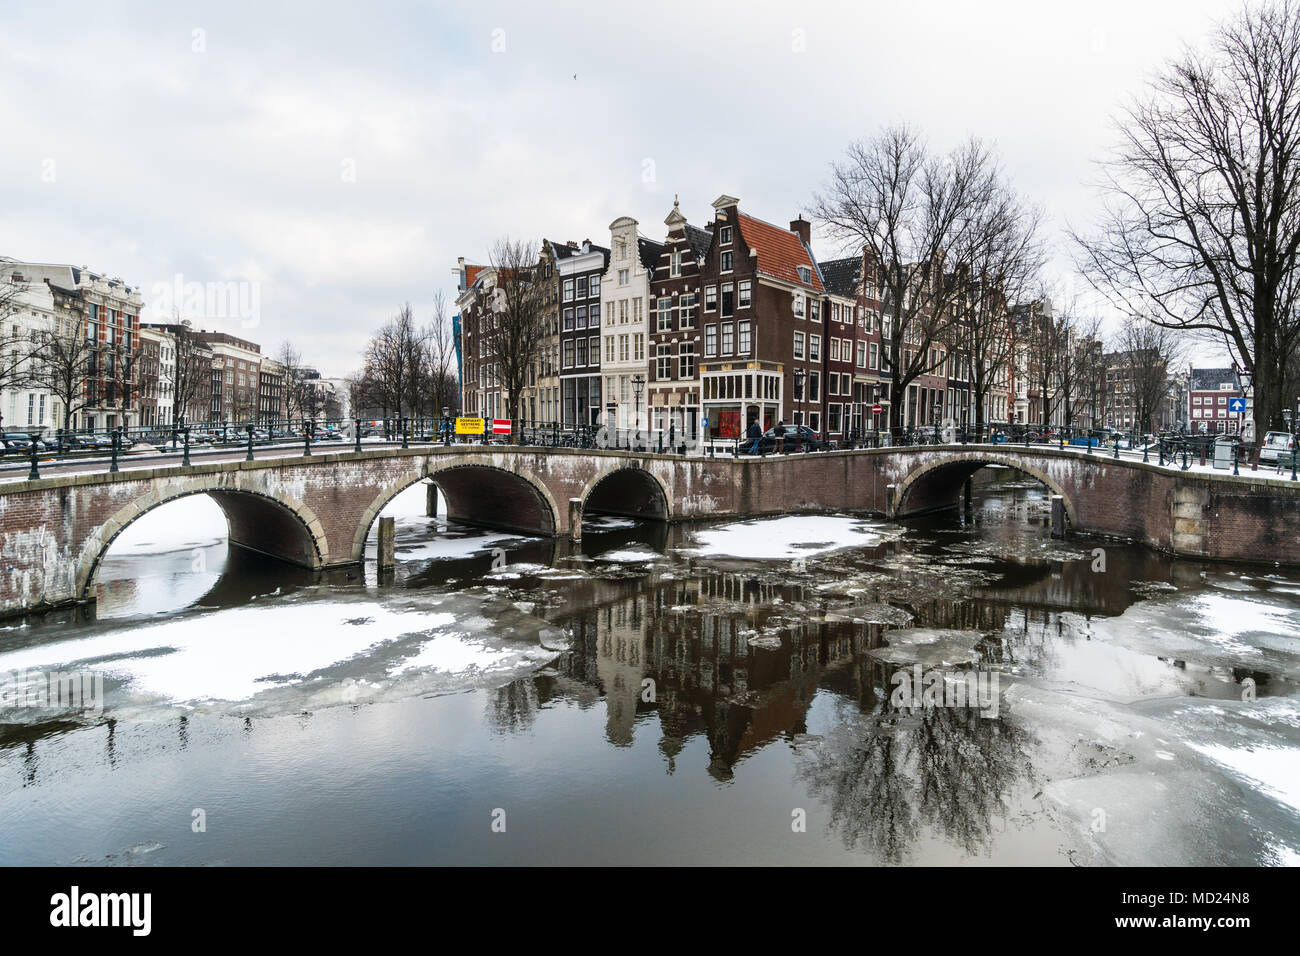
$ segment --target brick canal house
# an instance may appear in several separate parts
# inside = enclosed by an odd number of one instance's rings
[[[652,397],[653,425],[696,438],[702,430],[707,437],[724,439],[740,437],[754,420],[767,430],[782,421],[806,424],[820,432],[824,413],[826,288],[809,246],[810,224],[800,218],[785,229],[741,212],[738,199],[724,195],[713,202],[714,216],[706,231],[692,228],[675,205],[666,222],[670,232],[651,287],[656,300]]]
[[[711,231],[691,225],[682,214],[675,199],[673,209],[665,221],[669,230],[650,277],[649,347],[646,394],[650,429],[674,436],[699,436],[701,412],[698,359],[700,354],[699,303],[703,265],[712,241]]]
[[[646,393],[648,363],[649,317],[651,313],[651,280],[665,245],[640,236],[636,219],[624,216],[610,224],[611,241],[609,265],[600,283],[603,317],[601,370],[605,378],[605,422],[619,429],[646,429],[648,420],[649,397]]]
[[[1204,434],[1229,433],[1240,433],[1247,418],[1245,412],[1232,412],[1230,403],[1231,399],[1244,399],[1245,395],[1236,367],[1221,368],[1190,368],[1189,373],[1188,408],[1188,423],[1191,431]]]
[[[596,425],[602,421],[601,332],[601,291],[602,277],[609,266],[610,250],[584,240],[580,247],[576,242],[567,242],[562,246],[552,243],[556,256],[556,273],[561,290],[560,307],[561,322],[559,335],[560,359],[561,421],[570,425]]]

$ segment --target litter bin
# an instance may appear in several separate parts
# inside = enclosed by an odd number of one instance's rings
[[[1236,438],[1229,436],[1223,436],[1216,439],[1214,444],[1213,465],[1215,469],[1230,470],[1233,466],[1233,462],[1236,452]]]

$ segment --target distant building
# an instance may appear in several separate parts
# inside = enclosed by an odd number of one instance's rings
[[[1188,429],[1195,433],[1240,433],[1246,420],[1246,411],[1233,412],[1232,399],[1244,399],[1240,404],[1244,406],[1245,393],[1237,371],[1234,367],[1218,368],[1190,368],[1189,373],[1188,396]]]

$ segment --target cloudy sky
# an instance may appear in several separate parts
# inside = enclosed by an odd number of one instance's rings
[[[748,212],[783,224],[805,209],[845,144],[899,120],[915,124],[941,149],[972,133],[996,143],[1012,180],[1049,212],[1054,239],[1066,223],[1085,225],[1095,203],[1093,163],[1113,140],[1111,116],[1159,64],[1239,6],[1215,0],[1102,0],[1069,6],[1040,2],[844,2],[475,3],[79,2],[46,1],[7,8],[0,44],[1,177],[0,256],[84,265],[136,284],[159,304],[178,283],[242,283],[244,314],[195,316],[199,324],[251,338],[271,352],[287,338],[328,376],[350,373],[369,334],[407,300],[425,318],[439,289],[453,299],[456,256],[480,262],[496,236],[608,241],[608,224],[622,214],[637,217],[645,234],[659,239],[675,193],[692,222],[704,221],[717,194],[737,195]],[[1065,245],[1060,241],[1060,280],[1067,283]]]

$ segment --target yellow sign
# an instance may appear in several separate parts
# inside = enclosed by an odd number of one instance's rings
[[[456,418],[455,433],[458,435],[480,435],[484,434],[484,418]]]

